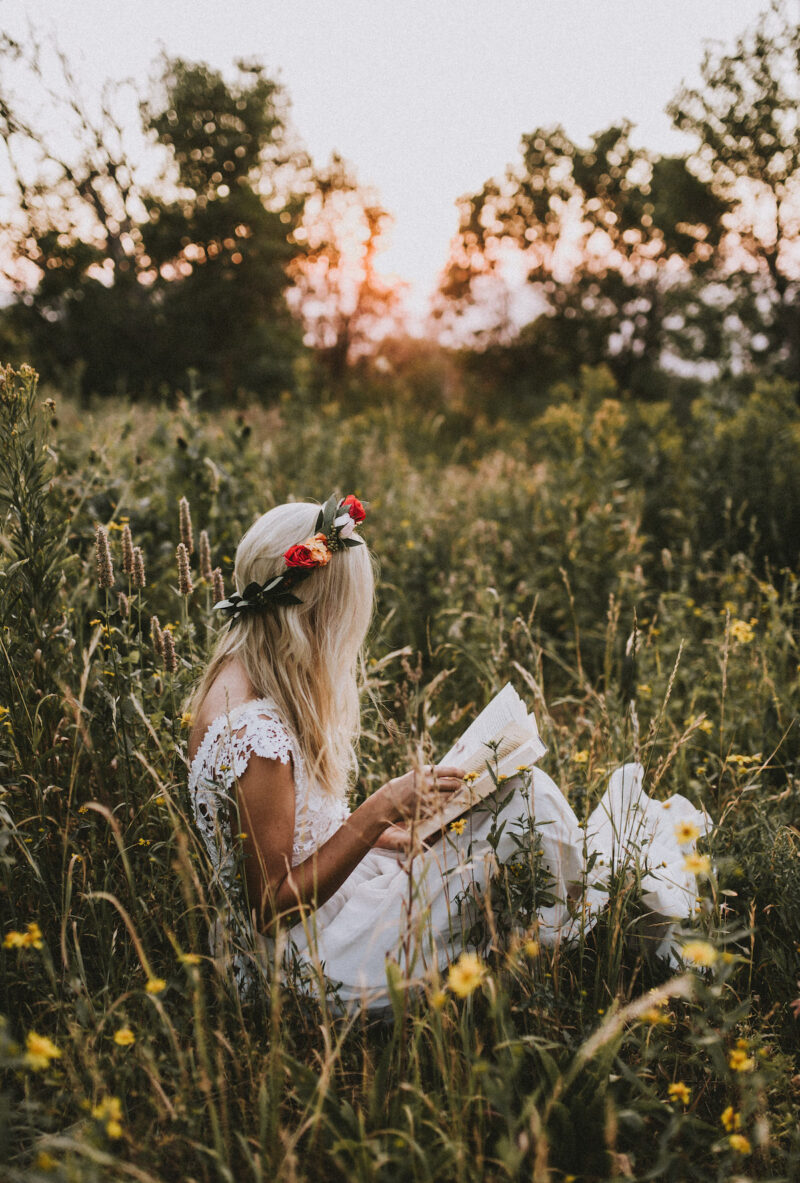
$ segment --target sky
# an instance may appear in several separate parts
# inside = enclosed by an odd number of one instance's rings
[[[259,57],[289,93],[294,126],[316,163],[323,165],[335,150],[354,166],[360,182],[373,186],[396,220],[379,270],[409,281],[411,313],[421,316],[434,289],[458,223],[455,201],[518,160],[521,135],[559,122],[574,141],[585,144],[591,134],[625,117],[634,122],[633,143],[661,152],[684,152],[692,145],[672,128],[663,108],[682,82],[697,84],[704,45],[712,39],[727,50],[766,6],[765,0],[281,0],[47,0],[0,0],[0,26],[13,35],[24,35],[28,19],[39,32],[54,32],[88,93],[98,89],[105,78],[147,78],[161,50],[228,70],[236,57]]]

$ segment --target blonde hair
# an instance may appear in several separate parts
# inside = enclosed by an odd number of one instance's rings
[[[334,795],[344,795],[355,764],[355,747],[360,731],[358,668],[373,609],[375,582],[372,557],[365,543],[334,554],[328,564],[315,570],[296,588],[302,604],[244,615],[218,639],[207,666],[187,705],[195,719],[209,690],[225,663],[234,656],[241,662],[257,696],[271,699],[297,740],[309,774]],[[262,583],[284,569],[283,552],[312,534],[320,506],[304,502],[278,505],[257,519],[238,544],[235,563],[235,583],[240,593],[252,580]]]

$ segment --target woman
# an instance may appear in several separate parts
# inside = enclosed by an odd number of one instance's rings
[[[373,608],[374,580],[371,556],[355,529],[366,517],[359,500],[332,496],[322,507],[306,503],[281,505],[259,517],[237,548],[235,575],[238,592],[216,606],[230,621],[189,704],[194,723],[189,745],[190,789],[196,820],[223,890],[235,906],[242,892],[236,874],[234,835],[243,844],[249,914],[257,937],[251,949],[241,907],[232,906],[225,917],[239,946],[233,961],[239,989],[246,991],[275,952],[267,935],[283,916],[296,966],[308,974],[317,992],[332,982],[341,1002],[383,1007],[388,999],[386,957],[395,958],[405,982],[416,982],[433,966],[443,967],[461,950],[463,901],[485,885],[497,861],[488,840],[494,819],[491,810],[473,811],[462,835],[451,833],[408,859],[409,822],[432,797],[447,796],[464,785],[461,768],[425,766],[388,781],[351,813],[346,800],[359,732],[358,667]],[[561,894],[558,903],[541,914],[541,935],[553,941],[574,927],[567,899],[584,866],[587,838],[559,790],[544,772],[533,769],[532,798],[542,834],[546,863]],[[612,779],[597,833],[615,805],[628,839],[632,804],[640,819],[663,807],[641,794],[639,765],[625,765]],[[528,817],[532,801],[520,778],[509,786],[498,820],[507,822],[496,846],[496,858],[506,859],[514,852],[513,824]],[[653,904],[694,902],[694,885],[653,881]],[[602,867],[594,872],[595,892],[587,892],[583,920],[589,924],[602,899]],[[599,845],[612,858],[620,848],[620,828],[615,823]],[[675,797],[671,823],[680,817],[703,818],[689,803]],[[648,841],[665,835],[661,819],[652,815]],[[667,849],[670,867],[681,850]]]

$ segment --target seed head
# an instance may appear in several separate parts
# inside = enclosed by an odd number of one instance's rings
[[[204,580],[210,581],[212,577],[211,552],[208,531],[204,530],[200,532],[198,550],[200,574]]]
[[[107,533],[104,527],[98,524],[95,531],[95,547],[96,569],[98,585],[101,589],[112,588],[114,581],[114,575]]]
[[[220,568],[216,567],[212,572],[212,582],[214,603],[218,603],[225,598],[224,579]]]
[[[130,603],[127,596],[122,592],[118,592],[118,607],[120,615],[125,619],[128,619],[130,615]]]
[[[164,654],[164,641],[159,619],[156,615],[152,615],[150,622],[150,634],[152,646],[155,653],[159,656],[163,658]]]
[[[183,496],[179,503],[180,529],[181,542],[190,556],[194,553],[194,546],[190,508],[188,500]]]
[[[145,566],[143,553],[140,547],[134,547],[133,552],[133,585],[140,589],[146,587]]]
[[[193,591],[193,587],[189,564],[189,558],[187,550],[183,542],[177,545],[178,580],[180,595],[189,596]]]
[[[122,533],[123,572],[129,576],[133,575],[134,567],[134,551],[131,531],[129,525],[125,524]]]
[[[163,658],[165,671],[170,674],[176,673],[178,666],[174,642],[171,632],[165,629],[162,634],[163,642]]]

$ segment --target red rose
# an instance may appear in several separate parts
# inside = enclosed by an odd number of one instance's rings
[[[359,499],[350,493],[342,502],[342,506],[347,508],[351,517],[357,524],[365,519],[366,515],[365,509]]]
[[[288,549],[284,554],[284,558],[287,568],[304,568],[308,569],[313,568],[319,565],[319,561],[306,544],[295,544]]]

